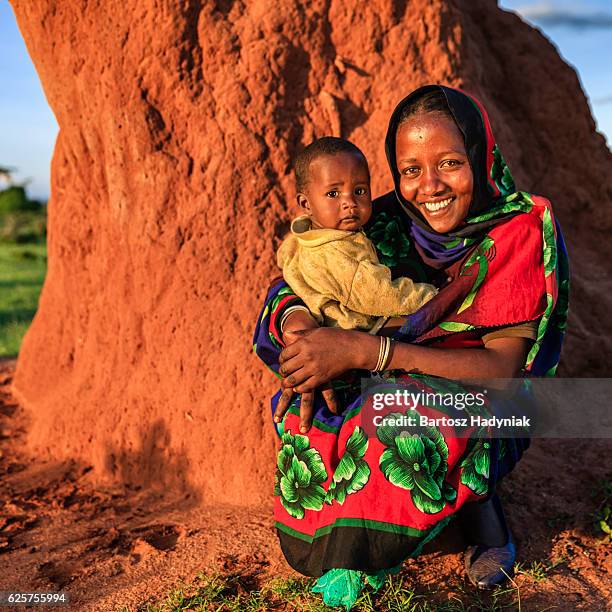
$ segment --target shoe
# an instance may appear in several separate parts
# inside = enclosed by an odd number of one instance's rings
[[[508,543],[504,546],[500,547],[487,547],[480,545],[468,547],[465,554],[465,566],[468,578],[473,585],[481,589],[491,589],[507,580],[513,576],[513,569],[516,557],[515,546],[510,536]]]
[[[481,506],[484,516],[491,511],[495,512],[501,526],[504,530],[506,543],[502,546],[487,546],[483,544],[472,545],[467,548],[465,555],[465,567],[470,582],[481,589],[491,589],[507,580],[513,576],[513,569],[516,558],[516,549],[510,532],[506,523],[502,507],[498,497],[495,495]]]

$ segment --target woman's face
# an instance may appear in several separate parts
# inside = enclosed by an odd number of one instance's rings
[[[396,137],[396,153],[397,167],[400,174],[400,190],[403,197],[414,205],[424,217],[435,232],[446,233],[455,229],[462,223],[467,215],[472,200],[473,190],[473,175],[465,149],[462,134],[452,119],[441,113],[416,114],[399,127]]]

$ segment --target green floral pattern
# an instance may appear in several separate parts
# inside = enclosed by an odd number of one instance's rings
[[[310,446],[309,438],[299,434],[294,436],[289,432],[284,432],[281,439],[283,445],[278,454],[275,481],[274,494],[280,497],[281,504],[293,518],[300,519],[304,517],[305,510],[321,510],[326,496],[322,483],[327,479],[328,475],[321,457],[318,451]]]
[[[368,438],[361,427],[357,426],[347,441],[345,450],[334,472],[331,483],[326,496],[326,502],[331,504],[335,499],[339,504],[343,504],[347,496],[363,489],[369,479],[371,471],[369,466],[363,458],[368,447]]]
[[[502,196],[515,192],[515,185],[514,180],[498,146],[496,144],[493,149],[493,163],[491,167],[491,177],[497,186]]]
[[[473,217],[469,217],[464,221],[471,224],[483,222],[507,213],[516,212],[530,212],[533,207],[533,202],[529,194],[525,192],[515,192],[507,196],[500,198],[495,206],[483,214]]]
[[[458,332],[470,331],[476,329],[476,326],[469,324],[465,323],[448,321],[449,322],[443,322],[439,324],[440,328],[446,331],[453,332],[457,333]]]
[[[479,438],[469,441],[469,447],[470,449],[467,455],[460,465],[462,469],[460,482],[465,485],[477,495],[483,495],[487,493],[490,467],[490,461],[491,445],[490,441],[484,438]]]
[[[398,427],[390,426],[379,426],[377,430],[377,437],[387,447],[380,457],[380,468],[386,479],[393,485],[409,490],[412,501],[417,509],[424,513],[432,514],[440,512],[448,503],[456,498],[456,490],[444,478],[448,469],[448,447],[440,431],[434,427],[421,427],[418,434],[408,435]],[[402,417],[402,413],[393,413],[387,417]],[[409,412],[418,419],[420,415],[415,411]]]
[[[471,306],[479,288],[485,279],[488,269],[488,265],[494,258],[496,253],[494,241],[491,237],[486,236],[477,248],[472,253],[462,268],[460,276],[473,276],[473,265],[478,264],[476,276],[473,285],[457,312],[459,314]]]
[[[542,344],[554,311],[555,322],[558,328],[564,331],[568,312],[569,284],[567,262],[565,257],[562,262],[558,262],[558,256],[555,232],[550,210],[546,207],[543,216],[544,270],[547,278],[556,270],[558,265],[563,268],[559,271],[566,278],[559,283],[557,302],[558,307],[556,310],[553,295],[548,291],[546,295],[547,304],[545,311],[540,320],[536,342],[532,346],[527,359],[527,368],[532,364]],[[555,376],[557,364],[546,372],[546,376]]]
[[[546,208],[543,215],[543,238],[544,244],[543,259],[545,276],[548,276],[553,273],[557,263],[557,251],[555,233],[550,210]]]
[[[383,211],[378,214],[374,223],[368,232],[368,237],[374,244],[378,252],[380,261],[383,265],[390,266],[397,265],[399,261],[403,260],[408,258],[410,250],[410,242],[405,233],[399,218]]]

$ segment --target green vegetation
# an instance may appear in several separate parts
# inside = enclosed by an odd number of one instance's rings
[[[36,311],[39,295],[46,272],[46,247],[42,244],[17,245],[17,244],[0,244],[0,357],[12,357],[17,355],[23,337]]]
[[[0,192],[0,215],[17,212],[37,210],[40,206],[39,202],[28,199],[24,186],[10,186]]]
[[[25,186],[12,184],[11,169],[0,167],[0,176],[6,184],[6,188],[0,190],[0,242],[17,243],[40,243],[45,241],[46,231],[46,206],[39,201],[30,199],[27,195]]]
[[[313,579],[297,578],[271,581],[260,587],[256,577],[235,574],[207,576],[200,572],[192,584],[181,583],[161,602],[146,602],[135,608],[123,607],[120,612],[180,612],[184,611],[247,612],[274,610],[294,610],[298,612],[330,612],[344,608],[331,608],[322,603],[320,596],[310,593]],[[519,589],[513,580],[508,588],[498,588],[490,594],[484,594],[458,581],[454,593],[441,603],[434,595],[417,593],[409,587],[407,576],[399,575],[388,577],[378,594],[366,589],[353,608],[354,612],[372,612],[380,610],[395,612],[496,612],[521,609]]]
[[[5,243],[43,243],[46,235],[46,213],[43,207],[39,206],[38,210],[23,211],[4,213],[0,213],[0,242]]]
[[[597,485],[593,491],[593,497],[595,498],[596,508],[592,515],[593,526],[596,534],[604,537],[605,542],[612,542],[612,480],[603,480]]]
[[[46,206],[35,200],[29,199],[24,186],[12,184],[11,169],[0,167],[0,177],[8,186],[0,191],[0,357],[13,357],[18,354],[22,339],[36,311],[39,295],[46,272]]]
[[[548,563],[540,561],[532,561],[529,566],[519,563],[515,564],[515,574],[527,576],[536,582],[540,582],[548,579],[555,569],[561,565],[565,564],[567,561],[567,557],[559,557]]]

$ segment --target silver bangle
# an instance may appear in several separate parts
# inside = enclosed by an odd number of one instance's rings
[[[380,366],[380,371],[384,371],[387,367],[391,356],[391,352],[392,342],[393,342],[390,338],[386,338],[387,342],[386,349],[385,353],[383,357],[383,360]]]
[[[371,372],[379,372],[383,371],[386,367],[389,360],[391,349],[391,339],[387,337],[381,336],[381,343],[380,343],[378,359],[375,367]]]
[[[306,306],[302,305],[293,305],[286,309],[281,318],[279,325],[281,333],[283,333],[283,327],[289,315],[296,311],[300,310],[305,311],[310,314],[309,310]]]

